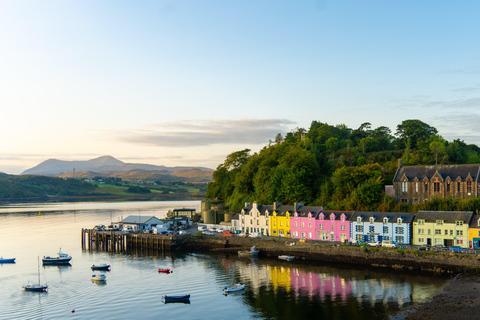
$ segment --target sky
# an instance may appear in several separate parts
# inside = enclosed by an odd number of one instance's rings
[[[215,169],[230,153],[247,148],[256,153],[279,133],[283,135],[298,128],[308,129],[313,121],[356,128],[368,121],[375,128],[386,125],[395,133],[397,125],[408,119],[418,119],[436,128],[446,140],[462,139],[467,143],[480,145],[478,126],[480,122],[480,2],[441,0],[303,0],[299,1],[265,0],[224,1],[216,0],[57,0],[0,0],[0,172],[18,174],[48,159],[83,160],[109,155],[125,162],[172,166],[200,166]]]

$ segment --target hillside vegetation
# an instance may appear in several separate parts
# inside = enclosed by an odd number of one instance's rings
[[[449,142],[439,135],[437,129],[419,120],[406,120],[398,125],[393,135],[389,128],[382,126],[372,130],[370,123],[365,123],[355,130],[342,125],[331,125],[313,120],[309,129],[297,128],[284,137],[280,134],[259,152],[252,154],[249,149],[237,151],[227,156],[223,164],[219,165],[213,174],[213,182],[209,183],[206,196],[229,205],[231,209],[242,209],[245,202],[256,201],[260,204],[270,204],[276,201],[286,204],[301,202],[307,205],[320,205],[327,209],[384,211],[408,211],[415,212],[420,209],[439,210],[475,210],[480,208],[479,199],[463,200],[443,199],[415,205],[396,204],[393,198],[385,196],[383,186],[392,184],[399,160],[402,159],[403,165],[423,165],[480,163],[480,148],[475,145],[469,145],[458,139]]]

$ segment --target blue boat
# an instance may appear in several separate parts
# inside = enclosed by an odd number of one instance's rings
[[[0,263],[15,263],[16,258],[6,258],[0,257]]]
[[[42,259],[43,265],[68,265],[71,263],[69,263],[72,258],[72,257],[65,253],[62,253],[60,247],[57,257],[51,257],[49,256],[45,257]]]
[[[164,302],[167,303],[176,302],[189,303],[190,295],[189,293],[188,295],[170,296],[165,295],[164,298]]]

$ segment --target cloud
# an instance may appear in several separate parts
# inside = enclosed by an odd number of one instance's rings
[[[438,107],[440,106],[446,109],[460,109],[458,108],[465,109],[471,109],[478,110],[480,106],[480,98],[470,98],[468,99],[461,99],[450,101],[432,101],[424,104],[423,106],[426,107]]]
[[[467,143],[480,145],[480,137],[477,132],[478,132],[478,124],[480,121],[480,114],[468,113],[464,113],[460,114],[452,114],[437,116],[431,119],[438,123],[436,126],[442,136],[449,141],[452,141],[456,139],[464,140]]]
[[[262,144],[268,142],[269,138],[273,140],[278,133],[284,134],[287,130],[294,122],[284,119],[239,119],[241,120],[189,121],[173,122],[161,123],[153,125],[149,129],[137,130],[132,131],[126,134],[119,134],[118,139],[124,142],[167,147],[184,147],[203,146],[224,144]]]

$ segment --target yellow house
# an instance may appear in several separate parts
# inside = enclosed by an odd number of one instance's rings
[[[469,225],[473,216],[473,212],[453,211],[419,211],[416,216],[413,222],[412,245],[425,245],[432,246],[439,245],[447,247],[455,246],[459,246],[463,248],[469,248],[469,243],[468,239],[469,235]]]
[[[474,215],[469,226],[469,236],[468,234],[469,242],[469,248],[476,249],[480,249],[480,215]]]
[[[291,238],[290,231],[290,217],[293,210],[293,206],[280,205],[279,207],[276,207],[271,215],[269,215],[269,227],[270,227],[269,231],[271,236],[286,237]]]

